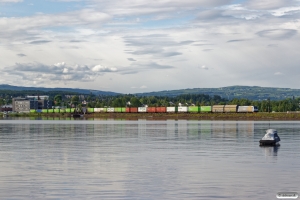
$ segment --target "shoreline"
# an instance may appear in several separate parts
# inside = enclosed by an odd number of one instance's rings
[[[46,118],[44,119],[51,118],[69,118],[78,119],[82,118],[87,119],[118,119],[133,120],[138,119],[161,120],[166,120],[170,119],[177,120],[175,119],[184,120],[269,120],[300,120],[300,113],[276,113],[260,112],[258,113],[90,113],[86,114],[81,117],[73,118],[72,113],[20,113],[8,114],[8,117],[22,117],[37,118]],[[7,117],[2,116],[3,119]]]

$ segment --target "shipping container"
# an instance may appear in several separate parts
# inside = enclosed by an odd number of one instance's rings
[[[114,108],[113,107],[109,107],[108,109],[107,107],[107,112],[114,112]]]
[[[228,112],[226,113],[231,112],[235,112],[233,113],[237,112],[237,107],[239,106],[235,105],[225,105],[224,108],[224,112]]]
[[[147,107],[138,107],[138,112],[142,112],[143,113],[147,112]]]
[[[200,108],[200,112],[211,112],[212,111],[212,107],[210,106],[201,106]]]
[[[60,113],[65,113],[67,111],[64,109],[60,109]]]
[[[66,108],[65,111],[67,113],[71,113],[71,108]]]
[[[36,112],[38,113],[42,113],[42,109],[37,109]]]
[[[178,112],[188,112],[188,107],[178,107]]]
[[[212,112],[219,112],[223,113],[224,111],[224,105],[213,105],[212,108]]]
[[[148,107],[147,110],[148,113],[155,113],[156,111],[156,107]]]
[[[30,113],[36,113],[36,110],[34,109],[30,109]]]
[[[87,108],[87,112],[90,113],[94,113],[94,108]]]
[[[250,112],[254,112],[254,106],[238,106],[238,111],[237,112],[243,113],[244,112],[245,113]]]
[[[159,113],[166,113],[166,107],[156,107],[156,112]]]
[[[42,113],[48,113],[48,109],[42,109]]]
[[[53,113],[55,111],[52,109],[47,109],[48,111],[48,113]]]
[[[102,112],[107,112],[107,108],[94,108],[94,112],[99,112],[104,113]]]
[[[177,112],[178,108],[177,110],[177,107],[167,107],[166,110],[166,112],[171,113]]]
[[[59,113],[60,111],[60,109],[54,109],[54,113]]]
[[[117,113],[124,112],[125,112],[125,107],[118,107],[114,109],[114,112],[119,112]]]
[[[199,106],[189,106],[188,108],[188,112],[193,113],[198,113],[199,111]]]
[[[137,113],[138,112],[138,108],[136,107],[130,107],[129,110],[129,112],[133,113]]]
[[[71,113],[74,113],[75,112],[75,108],[71,108]]]

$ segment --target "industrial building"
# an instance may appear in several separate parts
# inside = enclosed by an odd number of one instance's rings
[[[36,110],[43,109],[47,109],[52,108],[53,104],[52,101],[49,100],[49,96],[28,96],[24,98],[19,97],[15,98],[12,99],[12,110],[15,112],[30,112],[30,109],[34,109]]]

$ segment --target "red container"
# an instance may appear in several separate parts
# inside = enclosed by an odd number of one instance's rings
[[[156,107],[148,107],[147,110],[148,113],[155,113],[156,111]]]
[[[166,111],[166,107],[156,107],[156,112],[161,113],[165,113]]]
[[[131,107],[129,109],[131,114],[132,113],[137,113],[138,112],[138,108],[136,107]]]
[[[127,106],[125,112],[128,113],[130,112],[130,108],[128,107]]]

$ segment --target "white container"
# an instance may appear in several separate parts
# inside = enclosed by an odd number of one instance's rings
[[[176,112],[176,111],[175,107],[167,107],[166,110],[167,114],[169,111],[169,113]]]
[[[178,112],[188,112],[188,107],[178,107]]]
[[[114,108],[107,108],[107,112],[114,112]]]
[[[147,112],[147,107],[138,107],[138,112]]]

